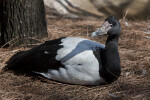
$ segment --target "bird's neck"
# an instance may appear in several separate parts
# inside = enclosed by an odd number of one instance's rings
[[[118,41],[119,37],[118,35],[116,36],[108,36],[106,43],[106,45],[104,51],[102,55],[102,61],[103,71],[107,73],[102,73],[104,74],[103,76],[108,79],[110,80],[107,80],[109,82],[110,81],[110,83],[118,78],[121,72],[120,61],[120,59],[118,51]]]
[[[112,36],[108,36],[106,43],[106,46],[111,43],[115,43],[118,44],[119,35],[116,35]],[[118,45],[117,46],[118,48]]]

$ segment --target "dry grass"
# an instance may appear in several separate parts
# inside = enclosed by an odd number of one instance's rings
[[[0,73],[0,98],[3,100],[82,100],[121,100],[150,100],[150,43],[150,34],[145,34],[144,31],[150,30],[150,27],[146,27],[149,25],[148,21],[127,21],[129,25],[128,27],[123,23],[126,21],[122,21],[122,31],[119,42],[119,48],[121,60],[122,70],[122,74],[120,78],[112,84],[100,86],[95,86],[91,87],[87,86],[72,85],[60,83],[45,79],[41,77],[32,77],[18,76],[11,73]],[[68,19],[61,17],[52,16],[47,14],[48,34],[49,32],[50,39],[52,39],[64,36],[77,36],[95,40],[104,44],[106,40],[106,36],[102,36],[95,38],[90,38],[89,35],[90,33],[98,28],[104,19]],[[19,51],[27,49],[29,48],[16,48],[12,50],[4,49],[0,49],[0,69],[5,66],[5,62],[14,54]]]

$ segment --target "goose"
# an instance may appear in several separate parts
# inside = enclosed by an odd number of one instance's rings
[[[51,80],[55,81],[69,84],[88,85],[94,85],[109,84],[117,80],[121,73],[120,59],[118,51],[118,43],[119,35],[121,30],[121,26],[119,22],[115,17],[111,16],[107,18],[106,19],[103,25],[96,31],[91,34],[91,37],[95,37],[99,35],[106,34],[108,35],[107,40],[105,45],[99,43],[91,40],[79,37],[63,37],[52,40],[46,41],[42,44],[35,47],[26,51],[22,51],[17,53],[10,58],[7,62],[5,67],[3,68],[5,72],[6,71],[11,70],[16,73],[24,73],[28,74],[33,73],[37,75],[40,75]]]

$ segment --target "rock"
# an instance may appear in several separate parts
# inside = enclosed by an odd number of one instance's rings
[[[114,94],[110,93],[109,92],[109,96],[113,97],[114,98],[118,98],[120,97]]]
[[[127,21],[126,23],[125,21],[125,24],[128,28],[130,26]]]
[[[146,70],[143,69],[142,71],[142,75],[145,75],[146,74]]]
[[[131,72],[126,72],[125,74],[126,78],[130,73]]]
[[[142,33],[149,34],[150,34],[150,31],[145,31]]]

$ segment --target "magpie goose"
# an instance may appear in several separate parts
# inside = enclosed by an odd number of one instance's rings
[[[9,70],[13,70],[14,72],[21,73],[25,73],[27,74],[34,73],[38,75],[41,75],[49,79],[65,83],[75,84],[86,85],[97,85],[111,83],[116,80],[117,80],[120,75],[121,71],[120,60],[118,50],[118,40],[121,29],[121,27],[119,21],[115,18],[111,16],[107,18],[102,26],[96,31],[91,34],[91,37],[97,36],[103,34],[108,34],[108,39],[107,37],[106,45],[101,44],[97,42],[83,38],[77,37],[64,37],[48,41],[38,46],[26,51],[22,51],[18,53],[11,57],[4,68],[5,71]]]

